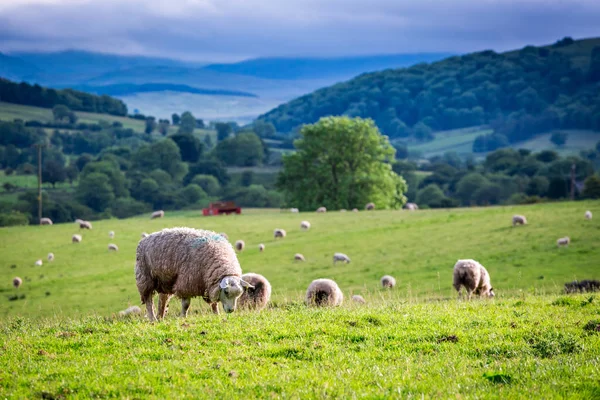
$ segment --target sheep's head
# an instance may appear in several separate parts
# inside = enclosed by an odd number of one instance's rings
[[[495,297],[494,289],[492,288],[490,288],[487,294],[489,298],[490,297],[491,299],[491,297]]]
[[[229,276],[224,278],[220,281],[219,288],[219,300],[222,304],[225,312],[230,313],[234,311],[236,307],[237,299],[243,294],[244,288],[255,288],[247,282],[235,276]]]

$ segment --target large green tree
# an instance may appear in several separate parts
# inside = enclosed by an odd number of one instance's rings
[[[353,208],[362,208],[367,202],[374,202],[377,208],[400,208],[406,201],[404,194],[407,188],[405,181],[392,170],[391,163],[394,159],[395,151],[386,137],[381,134],[371,119],[340,117],[325,117],[314,124],[304,126],[300,133],[301,137],[294,143],[297,151],[283,158],[284,167],[278,178],[277,186],[284,192],[288,204],[304,210],[313,210],[322,205],[330,209]]]

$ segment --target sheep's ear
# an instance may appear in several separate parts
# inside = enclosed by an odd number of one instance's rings
[[[227,289],[225,288],[229,287],[229,280],[225,278],[226,279],[222,279],[220,283],[220,288],[223,289]]]
[[[242,286],[243,287],[253,289],[254,289],[254,286],[245,281],[241,279],[240,278],[240,282]]]

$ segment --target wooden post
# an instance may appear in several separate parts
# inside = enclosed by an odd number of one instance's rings
[[[570,197],[571,201],[573,201],[575,196],[575,174],[576,166],[574,162],[571,167],[571,184]]]
[[[42,179],[42,167],[41,163],[42,159],[42,145],[40,144],[36,144],[37,149],[38,169],[38,220],[41,225],[42,211],[42,191],[41,187]]]

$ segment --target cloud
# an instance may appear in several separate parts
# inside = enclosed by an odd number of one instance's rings
[[[587,0],[444,0],[206,0],[4,0],[0,5],[0,51],[51,51],[67,49],[78,49],[126,54],[158,55],[185,59],[218,61],[260,56],[326,56],[440,51],[465,52],[486,49],[505,50],[531,44],[550,43],[564,36],[581,37],[600,36],[600,2]]]

